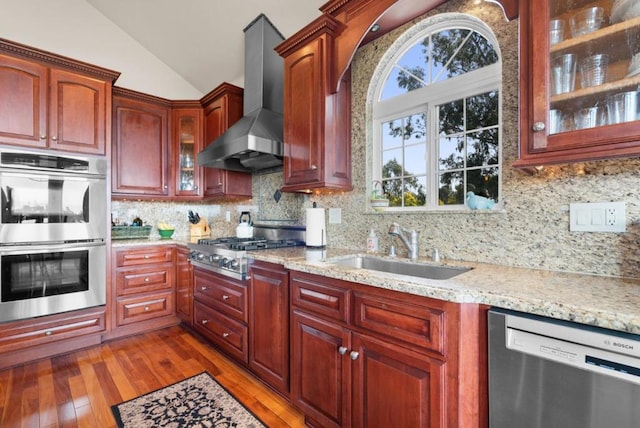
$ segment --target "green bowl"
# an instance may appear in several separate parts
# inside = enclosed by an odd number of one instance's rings
[[[174,232],[174,229],[158,229],[158,233],[159,233],[162,239],[170,239]]]

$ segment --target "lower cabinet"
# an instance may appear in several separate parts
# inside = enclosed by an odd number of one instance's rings
[[[112,295],[112,314],[111,330],[105,337],[110,338],[139,333],[176,324],[180,321],[176,316],[175,302],[176,292],[176,260],[175,245],[150,245],[146,246],[116,247],[112,251],[112,259],[114,263],[112,286],[116,290]]]
[[[289,397],[289,274],[281,265],[256,261],[251,263],[249,280],[237,280],[196,267],[194,277],[194,329],[208,339],[217,347],[238,362],[249,368],[260,379],[282,395]]]
[[[94,345],[101,344],[101,335],[105,330],[105,306],[92,308],[43,317],[0,324],[0,369],[26,362]]]
[[[190,250],[187,247],[181,246],[176,247],[176,313],[182,322],[189,326],[192,326],[193,320],[193,267],[189,261]]]
[[[461,311],[461,305],[298,272],[291,272],[291,402],[305,414],[307,425],[315,427],[486,427],[486,404],[482,397],[486,387],[486,368],[480,355],[486,345],[484,334],[476,334],[482,308],[476,304]],[[465,349],[461,349],[461,328],[474,327],[465,338]],[[460,381],[469,372],[469,378]]]
[[[194,268],[194,329],[208,339],[221,350],[242,364],[247,365],[249,356],[248,349],[248,281],[237,280],[198,268]]]
[[[289,273],[280,265],[255,261],[251,266],[251,275],[249,291],[249,305],[251,309],[249,313],[249,363],[251,370],[257,374],[261,379],[284,395],[288,396],[289,390]]]

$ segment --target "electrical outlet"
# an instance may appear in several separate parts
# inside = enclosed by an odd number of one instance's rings
[[[616,208],[612,207],[610,207],[606,209],[606,217],[605,215],[606,221],[606,225],[611,226],[615,226],[616,224],[616,220],[617,212]]]
[[[626,213],[625,202],[603,202],[601,203],[578,203],[570,204],[570,231],[601,232],[626,232]]]

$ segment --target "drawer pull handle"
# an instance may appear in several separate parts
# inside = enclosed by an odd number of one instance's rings
[[[149,259],[150,257],[150,255],[145,255],[144,257],[145,259]]]
[[[342,346],[341,345],[338,349],[339,354],[342,355],[346,354],[347,351],[347,347]]]
[[[200,322],[204,325],[206,325],[208,322],[208,320],[206,319],[204,319]]]
[[[201,287],[201,291],[206,291],[208,288],[209,287],[203,286]]]
[[[50,336],[54,333],[51,331],[47,331],[43,334],[45,334],[45,336]]]
[[[223,294],[222,299],[225,301],[229,300],[230,296],[228,295],[224,295]]]
[[[145,306],[144,309],[145,311],[149,311],[150,310],[149,306]]]
[[[146,277],[144,281],[147,282],[151,281],[150,280],[150,278]]]
[[[223,333],[222,336],[224,338],[226,338],[231,334],[227,333]]]
[[[358,359],[359,355],[359,353],[355,351],[352,351],[350,354],[350,358],[355,361],[356,360]]]

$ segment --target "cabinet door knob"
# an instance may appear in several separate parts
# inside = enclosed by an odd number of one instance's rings
[[[169,186],[165,185],[163,187],[165,190],[169,188],[167,187]]]
[[[311,165],[311,170],[316,170],[317,168],[317,166],[315,165]]]
[[[338,349],[338,351],[340,355],[344,355],[347,351],[347,347],[341,346]]]
[[[144,257],[145,259],[149,259],[150,257],[150,255],[145,255]]]
[[[230,296],[228,295],[224,295],[223,294],[222,299],[226,301],[229,300]]]
[[[207,319],[203,319],[201,322],[201,324],[205,325],[209,322],[208,321]]]
[[[42,134],[40,137],[40,139],[45,140],[47,138],[45,134]]]
[[[194,186],[194,190],[197,191],[198,190],[198,186]]]
[[[358,359],[359,355],[359,353],[355,351],[353,351],[350,353],[350,357],[353,361],[354,360]]]
[[[223,333],[222,336],[224,338],[226,338],[231,334],[227,333]]]
[[[51,331],[47,331],[43,334],[45,334],[45,336],[50,336],[54,333]]]
[[[206,291],[208,288],[209,287],[203,286],[201,287],[201,291]]]
[[[544,123],[542,122],[535,122],[532,127],[533,131],[538,132],[543,131],[545,128],[546,127]]]
[[[148,312],[150,309],[147,305],[146,307],[145,305],[144,310]]]
[[[147,276],[144,281],[147,282],[151,281],[150,280]]]
[[[53,141],[57,141],[57,137],[55,136],[53,136],[52,139]]]

